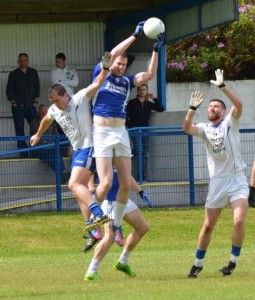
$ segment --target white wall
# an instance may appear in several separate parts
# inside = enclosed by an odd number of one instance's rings
[[[190,96],[192,91],[199,91],[203,92],[204,96],[204,100],[202,104],[197,111],[195,117],[195,122],[202,122],[206,121],[207,109],[210,98],[219,98],[223,100],[226,104],[228,111],[229,111],[231,107],[231,103],[225,95],[220,89],[209,83],[167,83],[167,111],[187,111],[189,104]],[[255,128],[255,80],[246,80],[244,81],[225,81],[225,84],[229,86],[241,99],[243,102],[243,111],[242,116],[240,120],[240,128]]]

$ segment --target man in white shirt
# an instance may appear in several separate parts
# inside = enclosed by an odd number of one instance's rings
[[[239,121],[242,111],[242,101],[224,84],[223,71],[218,69],[215,73],[217,79],[210,82],[218,87],[229,99],[234,104],[225,118],[226,108],[225,103],[219,99],[211,99],[208,108],[207,116],[210,123],[204,123],[194,124],[193,119],[196,110],[201,104],[203,100],[203,96],[201,92],[193,92],[191,95],[189,110],[185,118],[183,128],[186,133],[192,135],[200,137],[203,141],[206,147],[207,155],[207,160],[210,178],[209,189],[205,206],[205,216],[203,225],[199,235],[196,252],[195,264],[191,268],[188,278],[197,278],[198,273],[202,271],[205,255],[210,242],[213,231],[224,207],[230,204],[233,214],[233,222],[234,226],[232,236],[232,243],[230,260],[227,266],[220,269],[224,276],[231,275],[236,266],[237,260],[240,254],[245,234],[245,219],[247,214],[249,189],[247,178],[244,173],[246,166],[243,160],[240,152],[239,131]]]
[[[79,82],[79,79],[76,70],[67,66],[66,63],[66,57],[64,53],[59,53],[55,56],[55,60],[56,68],[51,71],[50,78],[52,84],[60,84],[65,87],[66,91],[67,91],[68,95],[72,96],[74,93],[74,88],[78,86]]]

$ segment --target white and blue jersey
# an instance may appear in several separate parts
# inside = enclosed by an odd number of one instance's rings
[[[119,77],[115,76],[109,72],[109,73],[103,85],[102,85],[93,99],[92,104],[93,108],[92,109],[93,114],[99,116],[106,117],[121,118],[126,119],[126,108],[131,89],[135,87],[134,82],[134,75],[124,75]],[[101,62],[96,67],[93,74],[93,82],[101,70]]]
[[[93,147],[92,134],[92,120],[90,112],[89,98],[86,95],[86,89],[83,89],[71,97],[69,102],[67,106],[64,110],[61,110],[53,104],[50,107],[48,111],[48,115],[50,119],[55,120],[59,124],[63,131],[70,141],[74,150],[88,148]]]
[[[240,149],[239,132],[239,119],[235,120],[233,116],[229,113],[226,117],[221,123],[216,126],[210,123],[200,123],[196,125],[199,130],[199,136],[204,142],[206,147],[207,153],[208,166],[210,178],[220,178],[233,175],[243,171],[246,167],[246,165],[242,158]]]

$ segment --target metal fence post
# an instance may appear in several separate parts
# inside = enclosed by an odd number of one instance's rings
[[[195,188],[194,163],[193,145],[193,136],[189,135],[188,136],[188,149],[189,167],[189,177],[190,195],[190,205],[193,206],[196,204],[195,193]]]
[[[62,209],[62,199],[61,194],[62,190],[61,183],[61,173],[60,158],[61,160],[60,153],[60,136],[55,136],[55,159],[56,173],[55,171],[56,179],[56,197],[57,207],[57,211],[61,211]]]
[[[142,140],[143,132],[140,128],[138,131],[138,135],[137,139],[138,139],[137,143],[138,151],[138,179],[141,184],[143,181],[143,149]]]

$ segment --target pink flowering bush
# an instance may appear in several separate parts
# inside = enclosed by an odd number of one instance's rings
[[[239,1],[241,5],[238,7],[240,15],[239,20],[227,25],[221,26],[213,30],[196,35],[167,46],[167,82],[179,82],[208,81],[215,77],[214,71],[218,68],[224,69],[224,78],[230,80],[255,79],[255,6],[249,3],[253,1]]]

